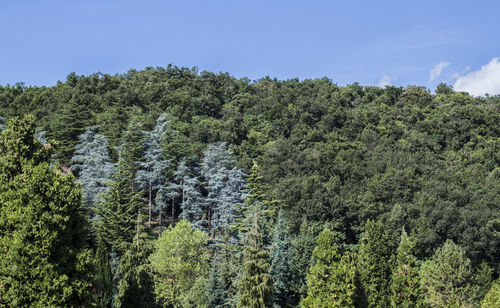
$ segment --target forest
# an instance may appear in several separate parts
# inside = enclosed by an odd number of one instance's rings
[[[71,74],[53,86],[0,85],[0,307],[450,307],[500,307],[500,96],[473,97],[442,82],[434,91],[418,86],[338,86],[332,79],[280,80],[267,77],[255,80],[171,65],[112,75],[98,73],[87,76]]]

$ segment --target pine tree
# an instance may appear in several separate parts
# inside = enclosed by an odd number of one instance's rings
[[[274,282],[273,300],[275,307],[294,307],[298,304],[299,298],[295,284],[296,278],[293,272],[293,262],[295,258],[289,237],[284,224],[282,213],[280,213],[278,219],[273,235],[271,250],[271,272]]]
[[[419,307],[421,303],[421,294],[418,273],[418,266],[416,257],[413,255],[413,251],[415,244],[409,237],[404,229],[403,229],[399,246],[397,252],[396,265],[392,273],[391,288],[391,303],[392,307]]]
[[[122,277],[118,285],[118,293],[114,305],[116,307],[157,307],[154,292],[154,284],[152,276],[152,270],[148,259],[152,251],[148,241],[147,236],[144,232],[142,225],[143,224],[139,213],[136,224],[136,233],[129,247],[120,260],[120,264],[118,270],[119,276]]]
[[[77,306],[87,303],[90,280],[88,276],[90,272],[91,252],[87,247],[86,224],[81,212],[81,192],[72,175],[61,172],[58,166],[52,167],[48,164],[52,151],[49,144],[43,145],[34,138],[35,128],[35,119],[31,116],[27,116],[22,120],[15,118],[9,120],[6,128],[0,135],[0,250],[2,255],[0,259],[0,306],[12,307]]]
[[[302,302],[302,307],[354,307],[356,295],[356,269],[354,257],[347,252],[343,257],[339,254],[337,246],[334,243],[334,233],[328,229],[324,229],[318,236],[317,245],[313,252],[315,263],[310,269],[307,278],[307,296]]]
[[[54,139],[59,143],[55,153],[57,158],[64,163],[69,161],[74,152],[78,137],[83,133],[90,122],[92,114],[89,109],[89,104],[92,99],[90,95],[84,94],[78,94],[80,95],[75,95],[67,102],[63,104],[61,109],[55,116],[53,121],[51,122],[52,126],[50,130],[52,132],[50,137]]]
[[[273,306],[273,279],[269,272],[270,268],[269,257],[269,253],[263,249],[262,235],[258,223],[258,213],[254,212],[254,225],[247,237],[247,243],[244,257],[243,270],[243,274],[240,280],[239,287],[239,298],[238,307],[264,308]]]
[[[129,180],[130,181],[129,185],[133,188],[134,192],[139,190],[135,182],[136,175],[140,167],[139,163],[143,161],[143,157],[145,149],[143,127],[141,121],[136,117],[132,117],[127,127],[127,129],[122,136],[120,146],[118,147],[119,159],[122,165],[122,168],[132,175]]]
[[[152,210],[156,207],[153,203],[155,199],[155,196],[160,189],[164,193],[165,193],[167,171],[170,166],[170,161],[163,158],[162,151],[160,145],[161,141],[168,126],[165,113],[159,117],[155,126],[152,131],[144,132],[145,136],[145,143],[144,161],[139,163],[140,168],[137,173],[135,181],[140,189],[142,189],[147,192],[149,213],[148,226],[151,227]],[[162,211],[165,204],[161,202],[158,209]]]
[[[472,304],[470,301],[473,297],[470,281],[472,281],[472,273],[470,261],[465,255],[465,251],[451,240],[447,240],[441,248],[437,249],[433,257],[422,264],[419,273],[424,300],[424,304],[435,307],[467,307]]]
[[[110,160],[107,141],[105,137],[97,133],[97,127],[90,127],[81,135],[78,138],[80,142],[76,146],[76,150],[72,158],[72,169],[78,173],[78,182],[82,185],[83,191],[83,197],[87,210],[91,217],[93,216],[93,209],[96,203],[102,201],[101,195],[108,190],[108,182],[112,180],[112,176],[115,171],[115,166]]]
[[[103,202],[99,203],[96,209],[96,229],[98,234],[118,255],[120,258],[127,249],[129,244],[134,236],[136,231],[136,221],[137,213],[141,206],[141,199],[139,194],[135,193],[130,185],[133,176],[123,163],[123,161],[119,161],[117,170],[114,176],[116,180],[110,183],[109,191],[103,197]]]
[[[221,262],[218,256],[214,256],[211,263],[209,276],[207,281],[206,290],[207,303],[207,307],[216,308],[222,308],[226,307],[227,295],[221,273],[219,264]]]
[[[391,273],[391,257],[393,253],[393,249],[390,244],[390,240],[389,236],[386,232],[382,223],[369,220],[365,226],[365,233],[360,241],[358,261],[358,268],[364,296],[367,301],[369,307],[389,306],[389,296]]]
[[[112,273],[111,271],[109,247],[99,235],[97,241],[97,248],[95,258],[95,276],[94,280],[95,292],[95,301],[98,307],[106,308],[110,308],[112,301],[113,279]]]

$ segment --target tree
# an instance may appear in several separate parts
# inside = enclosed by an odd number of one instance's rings
[[[135,180],[139,187],[147,192],[149,213],[148,226],[151,227],[151,219],[153,206],[154,197],[159,190],[165,188],[167,171],[170,166],[170,161],[163,158],[162,151],[160,145],[165,132],[168,126],[168,121],[166,121],[166,115],[164,114],[158,118],[155,126],[152,131],[144,132],[145,136],[145,143],[144,161],[139,163],[140,169],[137,173]],[[159,203],[160,209],[159,207],[160,213],[163,209],[164,203]]]
[[[242,206],[245,196],[246,185],[242,170],[235,166],[235,162],[231,151],[227,150],[225,142],[224,143],[211,144],[204,153],[204,157],[201,166],[201,174],[204,179],[204,186],[207,192],[204,202],[204,216],[207,220],[207,227],[215,238],[215,234],[224,234],[228,232],[230,225],[235,219],[237,215],[236,209]]]
[[[95,272],[94,283],[95,293],[94,295],[96,304],[100,307],[106,308],[110,308],[112,302],[113,280],[113,276],[111,270],[109,248],[108,246],[100,236],[98,236],[97,241],[97,248],[95,256]]]
[[[390,285],[391,295],[391,303],[392,307],[418,307],[421,303],[422,298],[420,288],[418,273],[418,267],[417,260],[413,254],[415,243],[407,234],[405,230],[403,229],[399,246],[397,250],[396,265],[392,273],[391,286]]]
[[[365,233],[360,241],[358,257],[358,269],[364,297],[366,298],[369,307],[377,307],[389,305],[389,296],[391,273],[391,257],[393,253],[393,249],[390,244],[390,238],[385,229],[382,223],[369,220],[365,226]]]
[[[313,256],[315,261],[314,265],[311,267],[307,276],[307,296],[303,300],[301,306],[306,307],[354,307],[356,296],[356,269],[355,260],[353,256],[347,253],[343,257],[339,254],[338,249],[334,243],[335,236],[333,232],[328,229],[324,229],[319,235],[317,241],[317,245],[313,252]]]
[[[293,263],[295,258],[289,237],[284,224],[282,213],[280,213],[278,219],[272,238],[271,253],[271,268],[270,272],[273,278],[274,283],[273,302],[276,307],[295,307],[298,303],[300,297],[297,291],[296,278],[293,271]]]
[[[472,272],[470,264],[470,260],[466,257],[463,249],[455,244],[452,240],[447,240],[441,248],[437,249],[433,257],[422,264],[419,272],[422,289],[424,297],[424,302],[426,305],[442,307],[448,306],[459,307],[466,307],[472,304],[468,301],[472,298],[470,281],[472,280]]]
[[[50,167],[48,161],[53,150],[49,144],[43,145],[34,138],[35,124],[33,116],[27,116],[22,120],[15,118],[9,120],[6,129],[0,134],[0,250],[2,254],[0,261],[0,305],[11,307],[44,306],[78,306],[87,301],[90,282],[89,278],[91,257],[90,251],[87,247],[86,225],[81,212],[81,192],[72,175],[61,172],[58,166]]]
[[[121,160],[118,164],[117,170],[114,176],[116,180],[110,183],[109,191],[103,195],[103,201],[99,203],[96,209],[97,216],[95,222],[97,233],[117,254],[120,258],[128,248],[136,232],[136,222],[137,214],[142,204],[140,195],[134,192],[130,186],[133,176]]]
[[[214,256],[211,263],[209,276],[207,280],[206,289],[207,307],[216,308],[221,308],[226,307],[227,298],[227,294],[225,288],[224,282],[222,278],[220,267],[220,260],[218,256]]]
[[[144,137],[143,126],[138,117],[132,117],[128,125],[127,130],[123,133],[118,151],[119,153],[119,159],[122,163],[123,169],[128,171],[132,175],[129,184],[135,191],[139,190],[135,181],[137,172],[140,168],[139,163],[143,161],[143,157],[145,148],[143,137]]]
[[[175,226],[171,226],[161,234],[155,243],[153,252],[150,258],[150,261],[155,274],[155,290],[157,299],[163,306],[167,306],[171,305],[176,306],[180,305],[190,289],[192,288],[198,278],[206,276],[208,269],[208,256],[205,246],[207,243],[207,234],[197,229],[193,229],[189,221],[181,220]]]
[[[181,218],[190,221],[194,225],[198,225],[203,216],[202,197],[200,190],[200,182],[198,177],[199,171],[199,167],[196,162],[189,163],[184,157],[180,162],[174,174],[179,186],[181,199],[181,210],[182,208]]]
[[[500,279],[499,277],[492,285],[490,289],[484,298],[481,303],[481,308],[495,308],[500,306]]]
[[[262,236],[258,223],[258,213],[254,212],[254,225],[247,236],[247,244],[245,250],[243,268],[243,273],[239,285],[239,298],[238,307],[257,307],[261,308],[268,307],[272,307],[273,300],[272,296],[273,292],[273,279],[269,272],[270,268],[269,257],[269,253],[263,249]]]
[[[122,277],[118,285],[118,293],[115,302],[115,307],[157,307],[154,292],[154,285],[150,263],[148,259],[152,250],[148,242],[147,235],[143,232],[142,222],[139,214],[137,218],[137,224],[136,233],[129,247],[120,260],[120,264],[118,270],[119,275]]]
[[[181,304],[183,308],[203,308],[207,307],[207,285],[206,287],[207,281],[206,277],[200,276],[191,288],[184,297]],[[208,306],[209,308],[214,306]]]
[[[112,176],[115,172],[115,167],[110,159],[108,151],[108,144],[105,137],[97,133],[97,127],[94,126],[87,129],[84,134],[80,135],[78,138],[80,142],[76,145],[76,149],[72,159],[72,169],[78,173],[78,182],[82,185],[83,191],[83,198],[88,211],[91,217],[93,217],[93,209],[96,203],[102,200],[100,196],[108,190],[108,182],[112,180]]]

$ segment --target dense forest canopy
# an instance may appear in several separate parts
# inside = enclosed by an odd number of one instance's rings
[[[341,306],[399,307],[419,303],[425,306],[479,306],[487,294],[497,292],[500,254],[500,96],[474,97],[440,83],[434,94],[419,86],[381,88],[356,84],[339,86],[329,79],[299,80],[278,80],[267,77],[256,81],[192,69],[171,66],[130,71],[120,75],[95,74],[88,76],[68,75],[67,80],[51,87],[0,86],[0,130],[5,130],[1,145],[5,147],[14,127],[9,128],[6,119],[33,115],[38,130],[30,136],[54,147],[50,165],[73,173],[83,190],[82,211],[90,231],[88,245],[94,252],[92,287],[91,297],[102,306],[124,305],[137,291],[148,305],[195,307],[269,307],[273,304],[282,307],[329,307],[323,299]],[[196,268],[191,268],[167,253],[169,248],[190,235],[176,228],[195,228],[196,245],[184,247],[183,254],[196,260]],[[447,272],[445,261],[460,265],[462,281],[437,281],[434,273]],[[0,241],[8,236],[11,224],[4,198],[0,198]],[[176,272],[178,284],[171,288],[163,283],[171,270]],[[6,181],[0,181],[0,197],[12,189]],[[0,271],[0,296],[3,284],[8,274]],[[411,268],[404,278],[394,271]],[[12,155],[12,150],[1,150],[0,155]]]

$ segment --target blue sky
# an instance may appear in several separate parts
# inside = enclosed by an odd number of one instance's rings
[[[364,85],[419,85],[434,89],[437,84],[443,81],[479,96],[481,91],[496,94],[500,94],[500,62],[495,58],[500,57],[500,1],[313,1],[217,1],[125,1],[88,0],[82,1],[18,1],[0,1],[0,27],[2,31],[0,47],[0,84],[24,82],[28,85],[53,85],[71,72],[87,75],[96,72],[113,74],[146,67],[172,64],[216,72],[228,72],[235,76],[256,79],[266,76],[288,79],[297,77],[301,79],[328,77],[340,85],[358,82]]]

